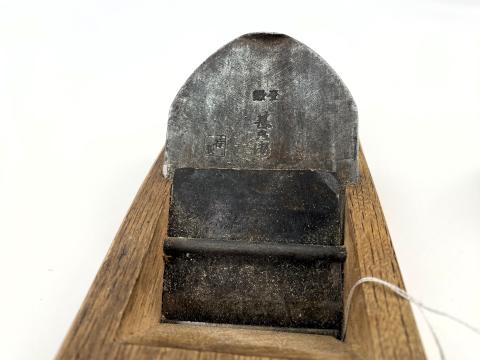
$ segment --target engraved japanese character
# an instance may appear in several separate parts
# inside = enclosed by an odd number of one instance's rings
[[[278,94],[279,96],[279,91],[277,90],[270,90],[268,95],[266,95],[271,101],[276,100],[277,100]]]
[[[269,138],[269,132],[268,134],[267,130],[261,129],[257,131],[257,137],[259,138],[263,138],[264,140],[268,140]]]
[[[254,90],[252,94],[252,97],[254,101],[264,101],[266,96],[266,94],[265,90]]]
[[[218,136],[217,136],[214,142],[215,147],[218,149],[223,149],[225,147],[226,143],[226,137],[222,135]]]
[[[258,154],[262,155],[260,156],[265,156],[269,155],[270,149],[270,143],[266,142],[261,142],[256,145],[258,145],[257,148]]]
[[[265,112],[264,114],[259,114],[257,117],[257,121],[253,123],[257,125],[257,129],[267,129],[272,127],[272,126],[268,121],[269,112]]]
[[[205,139],[205,152],[207,156],[225,156],[226,142],[226,136],[224,135],[208,135]]]

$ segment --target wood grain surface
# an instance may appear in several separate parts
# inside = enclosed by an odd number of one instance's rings
[[[347,258],[344,270],[344,301],[354,283],[362,277],[371,276],[377,277],[392,283],[404,289],[404,285],[399,267],[380,203],[363,152],[360,152],[359,160],[360,176],[360,181],[347,189],[346,198],[345,245],[347,249]],[[346,343],[351,345],[356,352],[366,359],[425,359],[425,355],[413,315],[410,304],[385,288],[375,284],[367,283],[358,288],[353,296],[350,318],[347,326]]]
[[[410,305],[375,285],[366,284],[355,294],[345,343],[328,336],[234,327],[220,327],[161,323],[161,293],[164,261],[169,261],[163,255],[162,244],[166,236],[170,190],[170,183],[162,176],[163,152],[153,166],[138,193],[94,281],[78,314],[57,355],[57,359],[242,359],[299,358],[334,359],[420,359],[425,357]],[[348,253],[345,265],[345,294],[358,278],[369,275],[377,276],[403,287],[402,279],[377,195],[362,152],[360,158],[361,182],[347,190],[345,241]]]

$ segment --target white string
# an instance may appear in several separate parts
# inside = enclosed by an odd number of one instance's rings
[[[410,295],[404,290],[393,284],[381,279],[374,277],[363,277],[356,282],[351,288],[346,301],[344,323],[342,334],[342,340],[345,340],[346,331],[348,322],[350,309],[353,296],[355,289],[362,284],[367,283],[375,283],[384,286],[402,298],[416,305],[419,309],[426,322],[437,345],[441,359],[445,360],[444,352],[438,337],[427,317],[424,310],[431,312],[438,315],[443,316],[460,324],[479,335],[480,335],[480,329],[477,328],[454,316],[439,310],[430,307],[424,304]]]

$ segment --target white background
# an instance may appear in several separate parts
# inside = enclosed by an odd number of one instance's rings
[[[361,1],[343,2],[265,1],[175,1],[0,1],[0,323],[0,359],[49,359],[54,356],[76,313],[139,186],[164,143],[169,106],[180,86],[197,66],[216,49],[241,34],[254,31],[285,32],[310,46],[329,62],[351,90],[359,109],[361,140],[376,183],[408,291],[428,305],[452,313],[480,327],[480,82],[480,1]],[[430,315],[448,359],[479,359],[479,337],[450,321]],[[430,359],[439,356],[423,320],[416,316]]]

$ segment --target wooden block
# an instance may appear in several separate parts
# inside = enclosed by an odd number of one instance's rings
[[[226,326],[209,326],[161,323],[161,298],[164,266],[163,243],[167,235],[170,183],[162,176],[163,152],[153,166],[138,193],[93,283],[81,308],[57,355],[57,359],[178,359],[265,359],[276,358],[335,359],[424,359],[425,357],[410,305],[377,285],[365,284],[354,296],[345,343],[329,336]],[[360,183],[347,189],[345,220],[345,244],[347,248],[347,258],[344,269],[345,295],[356,280],[364,276],[377,276],[403,287],[403,282],[378,198],[362,152],[360,152]]]

